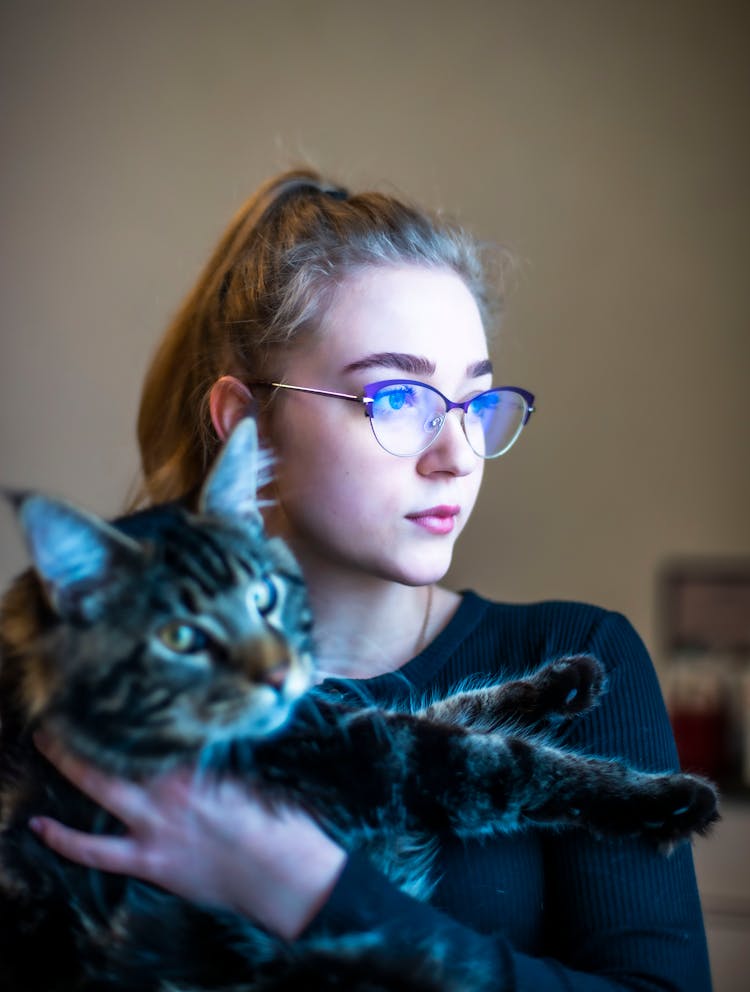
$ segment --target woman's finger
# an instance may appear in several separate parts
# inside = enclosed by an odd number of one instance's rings
[[[131,837],[98,836],[81,832],[65,826],[57,821],[47,817],[34,817],[28,822],[31,828],[47,846],[64,857],[89,867],[119,874],[141,876],[143,868],[136,844]]]
[[[56,768],[65,777],[82,792],[129,827],[133,827],[147,820],[150,804],[143,788],[137,784],[107,775],[88,763],[78,758],[62,747],[53,738],[42,732],[36,732],[33,737],[37,748]]]

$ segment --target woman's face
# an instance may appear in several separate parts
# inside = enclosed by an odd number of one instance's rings
[[[453,548],[474,507],[483,472],[483,461],[472,452],[463,431],[459,412],[451,411],[438,437],[428,449],[413,457],[396,457],[378,446],[362,405],[338,398],[277,390],[270,439],[278,457],[276,465],[277,492],[285,533],[311,579],[320,568],[352,578],[370,575],[415,586],[440,580],[450,564]],[[477,305],[462,280],[450,271],[405,266],[367,268],[343,279],[315,335],[291,351],[280,382],[360,395],[365,384],[391,378],[409,378],[432,384],[450,399],[464,400],[492,385],[485,336]]]

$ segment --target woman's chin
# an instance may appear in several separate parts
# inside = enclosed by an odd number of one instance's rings
[[[416,587],[430,585],[441,582],[447,573],[452,561],[452,546],[450,553],[432,557],[428,560],[416,560],[404,565],[400,576],[395,580],[404,585]]]

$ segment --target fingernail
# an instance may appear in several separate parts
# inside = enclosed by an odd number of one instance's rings
[[[30,829],[36,833],[41,833],[43,828],[43,823],[41,818],[37,817],[33,817],[27,822]]]

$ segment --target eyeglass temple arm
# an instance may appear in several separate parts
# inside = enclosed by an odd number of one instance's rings
[[[367,414],[368,405],[374,401],[369,397],[324,390],[311,387],[303,387],[284,383],[274,382],[266,383],[254,383],[254,385],[265,385],[280,388],[288,389],[311,394],[321,395],[344,399],[355,402],[360,402],[365,404],[365,413]]]

